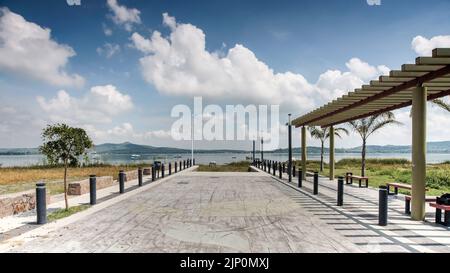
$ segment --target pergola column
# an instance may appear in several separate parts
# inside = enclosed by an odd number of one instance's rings
[[[427,88],[419,86],[413,91],[412,102],[412,177],[412,208],[411,215],[413,220],[423,220],[425,216],[426,173],[426,114],[427,92]]]
[[[307,156],[306,137],[306,127],[304,126],[302,126],[301,131],[301,140],[302,152],[301,156],[302,160],[302,179],[304,180],[306,177],[306,166]]]
[[[335,154],[334,141],[335,133],[334,126],[330,126],[329,131],[330,136],[329,137],[329,178],[330,180],[334,180],[335,176]]]

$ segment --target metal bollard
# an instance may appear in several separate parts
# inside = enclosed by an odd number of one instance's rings
[[[339,176],[338,179],[337,196],[337,206],[343,206],[344,188],[344,178],[341,176]]]
[[[313,188],[313,194],[316,195],[318,194],[319,179],[318,172],[314,172]]]
[[[286,171],[286,166],[284,162],[282,165],[282,172],[285,173]]]
[[[152,178],[152,182],[155,181],[155,177],[156,173],[154,165],[153,164],[151,172]]]
[[[138,170],[138,183],[139,187],[142,186],[143,182],[143,173],[142,168],[139,167]]]
[[[46,202],[46,187],[45,183],[41,182],[40,182],[36,184],[36,206],[37,220],[37,224],[43,224],[47,223]]]
[[[169,173],[169,177],[171,174],[171,169],[172,171],[171,164],[169,161],[169,168],[168,166]]]
[[[273,176],[277,176],[276,175],[277,164],[275,162],[273,169]]]
[[[95,205],[96,203],[96,175],[90,175],[89,181],[90,191],[90,205]]]
[[[125,178],[125,174],[123,170],[120,170],[119,173],[119,191],[121,194],[124,193],[125,189],[124,188]]]
[[[193,164],[195,167],[195,157],[193,160]]]
[[[280,180],[282,178],[283,168],[282,170],[282,165],[280,162],[278,166],[279,168],[279,176]]]
[[[294,164],[292,167],[292,176],[295,177],[296,175],[296,169]]]
[[[267,165],[266,161],[264,161],[263,165],[265,173],[267,170],[266,165]]]
[[[271,169],[273,169],[273,165],[272,161],[269,161],[267,171],[270,175]]]
[[[174,172],[177,173],[177,163],[175,160],[174,167]]]
[[[162,162],[161,167],[161,168],[162,178],[166,177],[165,176],[165,166]]]
[[[186,169],[186,160],[183,160],[183,169]]]
[[[298,177],[298,187],[301,188],[302,186],[302,170],[299,170]]]
[[[382,226],[387,226],[388,220],[388,191],[386,186],[380,186],[379,189],[379,225]]]

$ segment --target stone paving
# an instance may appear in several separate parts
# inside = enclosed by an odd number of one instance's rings
[[[360,188],[356,185],[345,185],[344,206],[336,207],[337,193],[337,180],[331,181],[325,177],[319,177],[319,195],[313,195],[313,177],[307,177],[302,188],[298,188],[296,176],[289,184],[287,174],[283,174],[282,179],[272,177],[301,194],[291,194],[292,198],[303,204],[307,210],[326,222],[326,224],[361,248],[366,252],[450,252],[450,228],[434,224],[434,210],[427,205],[427,213],[425,222],[411,220],[409,216],[404,214],[404,195],[389,196],[388,226],[382,227],[378,225],[378,190],[371,188]]]
[[[72,223],[40,235],[28,241],[15,240],[15,244],[6,250],[16,252],[358,252],[362,250],[343,236],[337,233],[322,220],[303,208],[304,204],[299,203],[286,193],[289,189],[265,174],[259,173],[208,173],[192,172],[169,179],[150,189],[141,192]]]
[[[298,189],[295,183],[288,183],[285,175],[281,180],[262,172],[246,173],[206,173],[189,171],[143,187],[99,204],[77,215],[43,226],[35,232],[0,242],[0,251],[7,252],[450,252],[450,233],[448,228],[428,222],[411,221],[403,212],[403,201],[391,196],[389,202],[389,226],[383,227],[377,226],[378,202],[378,190],[345,186],[344,207],[336,207],[336,182],[325,178],[320,179],[319,195],[312,195],[311,178],[304,182],[304,188]]]

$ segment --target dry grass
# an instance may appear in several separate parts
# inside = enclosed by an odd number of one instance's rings
[[[4,168],[0,168],[0,194],[3,194],[33,189],[35,188],[35,183],[42,180],[47,183],[47,187],[51,194],[63,193],[63,185],[64,167],[14,167],[10,168],[6,167]],[[89,175],[94,174],[98,176],[113,176],[116,180],[119,170],[133,170],[138,167],[134,165],[117,166],[109,165],[101,166],[68,168],[68,181],[75,181],[85,179],[89,177]]]

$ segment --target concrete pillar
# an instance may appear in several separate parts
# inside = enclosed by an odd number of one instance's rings
[[[426,114],[427,92],[426,87],[418,87],[413,91],[412,104],[412,182],[412,207],[411,216],[413,220],[424,220],[425,214],[425,197],[426,193],[425,189],[426,175]]]
[[[306,177],[306,165],[307,157],[306,138],[306,127],[304,126],[302,126],[301,131],[301,140],[302,152],[301,156],[302,162],[302,179],[304,180]]]
[[[330,180],[334,180],[335,176],[335,152],[334,143],[335,133],[334,126],[331,126],[329,129],[329,135],[330,133],[329,142],[329,178]]]

